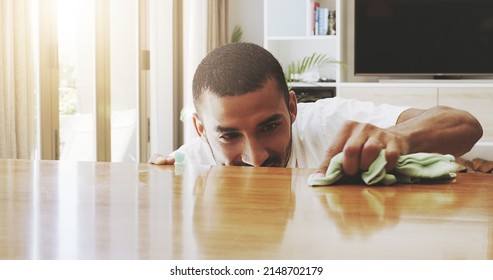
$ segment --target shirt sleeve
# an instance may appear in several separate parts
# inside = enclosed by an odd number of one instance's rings
[[[175,157],[174,156],[178,150],[180,152],[184,155],[184,163],[187,164],[205,165],[207,166],[216,165],[214,158],[209,145],[204,141],[198,137],[196,137],[186,144],[181,146],[177,151],[172,152],[169,156]]]

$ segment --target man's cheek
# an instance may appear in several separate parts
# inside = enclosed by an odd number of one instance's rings
[[[219,161],[227,163],[233,161],[235,158],[235,154],[237,154],[236,149],[230,145],[215,143],[216,144],[212,146],[215,154],[217,158]]]

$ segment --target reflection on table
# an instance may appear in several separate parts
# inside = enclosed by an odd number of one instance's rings
[[[366,187],[362,185],[339,185],[315,188],[307,186],[307,178],[315,170],[303,169],[229,167],[158,166],[144,164],[6,160],[0,160],[0,259],[493,259],[493,177],[488,174],[458,174],[456,181],[431,184]]]

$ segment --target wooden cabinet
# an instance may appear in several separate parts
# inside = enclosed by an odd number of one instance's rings
[[[371,101],[377,104],[386,103],[394,105],[402,105],[422,109],[426,109],[436,105],[442,105],[464,110],[468,111],[472,114],[479,120],[483,127],[484,133],[481,142],[493,142],[493,84],[486,83],[482,84],[462,84],[446,83],[440,84],[404,83],[400,84],[396,83],[343,83],[338,86],[337,96],[345,98],[352,98],[364,101]]]
[[[385,103],[394,105],[405,106],[409,106],[421,109],[426,109],[437,105],[437,87],[404,87],[396,85],[382,85],[369,83],[367,84],[344,84],[339,86],[338,93],[337,95],[344,98],[358,99],[364,101],[371,101],[377,104]]]

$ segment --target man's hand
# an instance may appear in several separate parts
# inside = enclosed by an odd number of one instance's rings
[[[406,138],[402,135],[387,129],[383,129],[373,125],[365,123],[361,123],[353,121],[347,121],[337,135],[334,142],[326,152],[325,157],[318,169],[316,173],[322,173],[318,176],[325,176],[328,167],[331,159],[338,153],[343,152],[343,170],[345,174],[354,175],[361,170],[367,170],[376,158],[381,150],[385,148],[387,163],[386,170],[389,171],[393,169],[400,155],[409,153],[409,145]]]
[[[337,135],[334,142],[327,151],[324,159],[317,171],[318,175],[324,176],[331,160],[338,152],[343,152],[343,172],[349,175],[354,175],[360,170],[367,170],[382,149],[386,150],[385,154],[387,162],[386,170],[389,171],[393,169],[400,155],[419,152],[432,152],[460,156],[471,149],[481,137],[483,133],[481,125],[476,118],[467,112],[443,106],[436,106],[426,110],[411,108],[401,113],[395,125],[385,129],[369,124],[347,121]]]
[[[158,153],[152,155],[148,162],[149,164],[164,165],[173,165],[175,162],[175,158],[174,158],[170,156],[164,156]]]

